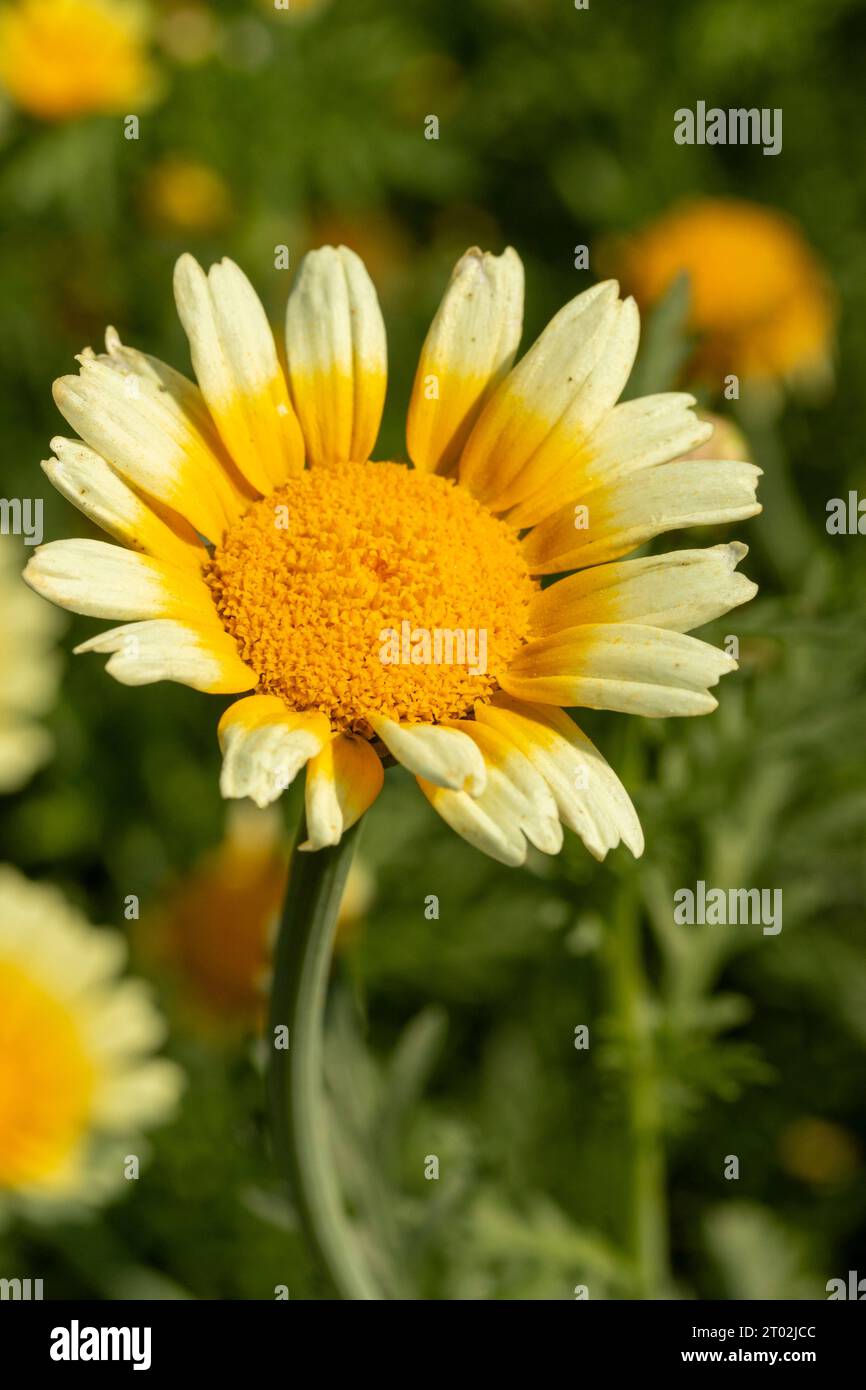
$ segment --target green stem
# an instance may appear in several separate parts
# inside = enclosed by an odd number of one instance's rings
[[[631,1249],[636,1275],[636,1294],[641,1299],[658,1299],[668,1296],[670,1286],[665,1158],[661,1088],[658,1072],[650,1001],[643,968],[640,926],[633,893],[627,885],[620,886],[620,904],[612,934],[609,955],[617,1031],[625,1052],[628,1117],[632,1161],[629,1212]]]
[[[328,981],[339,906],[360,828],[358,824],[344,834],[338,846],[313,852],[300,852],[298,847],[307,836],[303,817],[292,853],[289,884],[276,945],[269,1020],[270,1058],[268,1073],[268,1096],[274,1147],[281,1168],[290,1182],[292,1195],[308,1239],[339,1299],[368,1300],[381,1298],[370,1277],[342,1201],[328,1137],[323,1075],[323,1023]],[[286,1039],[282,1029],[288,1029],[288,1047],[276,1045]]]
[[[738,414],[756,462],[763,470],[757,495],[764,511],[755,524],[755,534],[778,578],[787,589],[797,592],[801,589],[808,566],[821,544],[799,495],[786,453],[781,444],[774,411],[754,397],[743,396]]]

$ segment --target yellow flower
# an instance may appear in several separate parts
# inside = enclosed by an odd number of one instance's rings
[[[62,120],[94,112],[136,113],[154,95],[155,83],[147,52],[148,12],[137,0],[16,0],[0,9],[0,80],[16,103],[29,113],[44,120]]]
[[[777,211],[746,202],[727,199],[703,199],[676,208],[659,218],[631,240],[624,252],[623,277],[643,307],[655,303],[683,271],[690,276],[691,327],[699,337],[698,364],[702,370],[720,378],[728,373],[759,380],[798,378],[820,380],[829,373],[835,315],[833,298],[825,272],[794,222]]]
[[[278,914],[286,892],[288,854],[280,842],[280,824],[272,809],[258,809],[243,801],[233,808],[222,843],[208,853],[170,893],[152,919],[142,918],[140,936],[143,950],[168,967],[176,978],[195,1024],[220,1031],[235,1025],[247,1029],[259,1023],[264,1010],[273,936]],[[350,869],[337,926],[345,933],[367,909],[371,895],[370,874],[357,859]]]
[[[746,548],[737,543],[621,562],[621,557],[659,533],[692,525],[721,524],[756,514],[756,467],[743,462],[675,461],[712,431],[694,416],[692,397],[675,393],[615,404],[632,368],[639,332],[636,306],[610,282],[594,286],[563,308],[513,370],[522,321],[523,270],[513,249],[497,257],[472,249],[460,259],[423,347],[408,413],[409,468],[395,461],[368,462],[378,434],[386,386],[385,329],[372,283],[357,255],[327,246],[306,256],[288,302],[286,379],[264,311],[243,271],[226,259],[207,273],[187,254],[176,265],[176,296],[199,385],[108,335],[106,354],[82,353],[80,374],[57,381],[54,399],[81,440],[56,439],[45,471],[66,496],[121,544],[69,539],[42,547],[25,573],[34,589],[73,611],[125,621],[78,649],[111,653],[107,670],[126,685],[171,679],[214,694],[241,693],[220,719],[223,794],[269,804],[305,766],[309,849],[335,844],[380,793],[385,753],[405,765],[442,818],[470,842],[506,864],[523,863],[528,841],[546,853],[559,851],[564,822],[599,859],[622,840],[638,855],[644,843],[634,809],[618,778],[562,707],[581,706],[655,716],[704,714],[717,706],[708,689],[736,664],[726,653],[685,634],[753,596],[755,586],[735,571]],[[577,572],[541,591],[538,576]]]
[[[123,1178],[126,1155],[135,1153],[142,1130],[164,1120],[175,1109],[182,1076],[173,1063],[150,1056],[163,1037],[164,1027],[140,981],[118,979],[126,951],[120,936],[94,928],[52,888],[29,882],[11,868],[0,866],[0,1199],[40,1205],[61,1201],[89,1204],[103,1199]]]
[[[21,787],[36,769],[46,761],[52,750],[51,737],[33,719],[53,703],[58,683],[59,667],[53,644],[58,630],[57,614],[42,602],[38,602],[20,581],[18,551],[5,539],[0,542],[0,792],[12,792]]]
[[[232,208],[230,192],[223,178],[211,167],[196,161],[177,156],[168,156],[150,170],[145,186],[145,209],[162,223],[180,231],[206,232],[223,225],[228,221]]]

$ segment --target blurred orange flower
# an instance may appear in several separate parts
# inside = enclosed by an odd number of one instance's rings
[[[697,366],[702,373],[768,381],[796,379],[819,384],[829,376],[836,308],[826,273],[795,223],[780,212],[743,201],[721,199],[700,199],[668,211],[629,240],[624,249],[620,266],[622,277],[643,308],[658,301],[680,273],[688,273],[691,293],[690,326],[698,337]]]
[[[15,103],[34,116],[47,120],[63,120],[94,112],[134,113],[153,98],[157,90],[156,77],[148,56],[149,10],[138,0],[19,0],[0,9],[0,80]]]
[[[224,838],[168,894],[155,916],[142,918],[140,936],[143,952],[157,959],[174,976],[193,1025],[210,1034],[255,1028],[264,1010],[272,942],[286,887],[289,855],[280,838],[281,817],[271,809],[262,810],[242,801],[229,812]],[[340,932],[349,929],[367,909],[371,896],[370,873],[356,860],[349,877],[339,919]]]

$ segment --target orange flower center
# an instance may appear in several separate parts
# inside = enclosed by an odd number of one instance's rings
[[[397,720],[432,721],[466,716],[476,700],[489,698],[528,633],[528,609],[535,587],[523,560],[516,534],[450,480],[392,463],[343,463],[312,468],[252,506],[215,551],[206,575],[225,628],[236,639],[241,656],[259,676],[259,690],[280,696],[292,710],[325,712],[335,729],[369,732],[368,717],[377,713]]]

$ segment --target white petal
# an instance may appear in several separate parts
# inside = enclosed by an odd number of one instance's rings
[[[694,413],[695,398],[687,393],[661,393],[620,403],[601,420],[592,437],[594,461],[593,475],[609,481],[661,463],[676,460],[708,440],[713,432],[713,424],[700,418]]]
[[[39,594],[62,607],[90,616],[118,619],[176,618],[208,621],[215,612],[210,592],[203,580],[186,570],[112,544],[90,539],[70,539],[49,543],[36,549],[24,572],[25,581]]]
[[[619,558],[658,534],[695,525],[722,525],[758,514],[762,509],[755,496],[760,469],[746,462],[708,461],[667,462],[645,470],[637,478],[625,476],[613,482],[589,485],[574,501],[536,526],[523,540],[524,557],[533,574],[558,573]]]
[[[458,727],[476,744],[484,759],[487,780],[484,789],[475,799],[466,793],[436,786],[423,778],[418,778],[419,785],[433,807],[454,830],[475,847],[502,863],[516,867],[525,861],[527,840],[544,853],[556,854],[562,846],[562,832],[556,802],[547,781],[522,750],[492,725],[460,720]]]
[[[166,619],[156,619],[132,623],[104,632],[75,648],[76,653],[91,652],[112,653],[105,669],[122,684],[136,686],[163,680],[175,681],[209,693],[236,693],[252,688],[258,677],[240,660],[234,641],[216,624],[207,627]]]
[[[482,407],[512,364],[522,331],[524,284],[523,266],[517,253],[510,246],[500,257],[472,248],[459,259],[421,351],[408,413],[407,432],[408,454],[416,467],[445,474],[452,472]]]
[[[276,800],[291,783],[301,768],[321,751],[331,734],[326,716],[316,713],[297,714],[288,709],[277,696],[255,695],[231,705],[221,719],[218,732],[223,758],[220,786],[222,795],[227,798],[249,797],[261,808]]]
[[[530,621],[534,636],[588,623],[627,622],[685,632],[711,621],[755,596],[758,587],[735,569],[748,550],[738,541],[701,550],[684,550],[629,561],[597,566],[576,572],[539,592],[531,604]]]
[[[385,328],[374,287],[360,257],[346,247],[323,247],[308,254],[304,259],[288,302],[286,325],[288,369],[292,396],[305,438],[309,458],[313,463],[364,461],[370,456],[378,434],[386,388],[387,360]]]
[[[581,491],[598,483],[615,481],[657,464],[677,459],[707,440],[712,433],[713,425],[698,418],[694,411],[695,397],[684,393],[664,393],[618,404],[604,415],[578,451],[574,451],[558,471],[508,513],[509,523],[519,528],[534,524],[580,496]]]
[[[106,331],[106,353],[97,357],[128,377],[137,377],[154,385],[167,399],[167,404],[175,410],[176,414],[192,422],[217,457],[222,457],[222,445],[200,388],[187,377],[159,359],[123,344],[116,330],[110,326]]]
[[[593,744],[564,712],[554,707],[526,704],[499,694],[491,705],[476,705],[476,716],[479,721],[498,730],[521,749],[545,779],[554,797],[562,822],[578,834],[591,854],[600,860],[622,840],[636,857],[643,853],[644,841],[639,821],[628,794],[619,779]]]
[[[708,713],[718,705],[707,689],[717,683],[721,675],[736,669],[736,662],[725,653],[697,639],[675,632],[633,624],[591,624],[563,630],[554,636],[539,639],[523,647],[507,673],[501,677],[502,688],[516,699],[566,706],[571,705],[659,717]]]
[[[523,751],[494,727],[467,720],[455,724],[476,743],[484,758],[488,786],[495,784],[500,803],[517,828],[539,849],[548,854],[558,853],[562,845],[562,833],[556,804],[548,784]]]
[[[442,788],[418,777],[418,785],[433,807],[452,829],[469,843],[498,862],[513,867],[523,864],[526,857],[526,839],[514,822],[510,812],[510,798],[502,793],[502,783],[494,783],[488,787],[482,798],[475,799],[466,793]]]
[[[308,762],[305,792],[305,805],[308,839],[300,848],[314,850],[338,843],[344,831],[350,828],[366,811],[381,790],[384,779],[383,764],[367,740],[346,735],[337,735],[327,740],[320,752]]]
[[[483,758],[474,741],[458,730],[437,725],[413,724],[399,724],[387,718],[376,716],[369,719],[376,733],[395,758],[412,773],[438,786],[468,792],[472,795],[479,795],[483,790],[486,778]]]
[[[585,292],[560,311],[527,354],[509,374],[486,405],[469,438],[460,463],[460,481],[494,511],[513,508],[570,471],[579,486],[574,464],[603,415],[612,407],[627,378],[636,349],[639,329],[634,301],[619,302],[616,283],[610,281]]]
[[[225,447],[246,479],[264,495],[303,468],[303,445],[265,311],[251,283],[235,263],[227,259],[212,267],[207,275],[191,255],[184,254],[175,267],[175,295],[179,316],[189,338],[191,355],[197,380]]]
[[[200,534],[216,542],[243,509],[242,499],[192,420],[185,416],[169,393],[147,377],[134,377],[131,391],[129,376],[106,360],[84,355],[79,376],[64,376],[54,383],[54,397],[60,411],[86,443],[99,454],[132,485],[164,503],[186,518]]]
[[[80,441],[55,437],[50,444],[57,457],[42,462],[42,467],[52,483],[64,497],[105,531],[129,548],[193,568],[199,568],[207,558],[207,552],[192,528],[177,515],[174,529],[165,523],[98,454]]]

